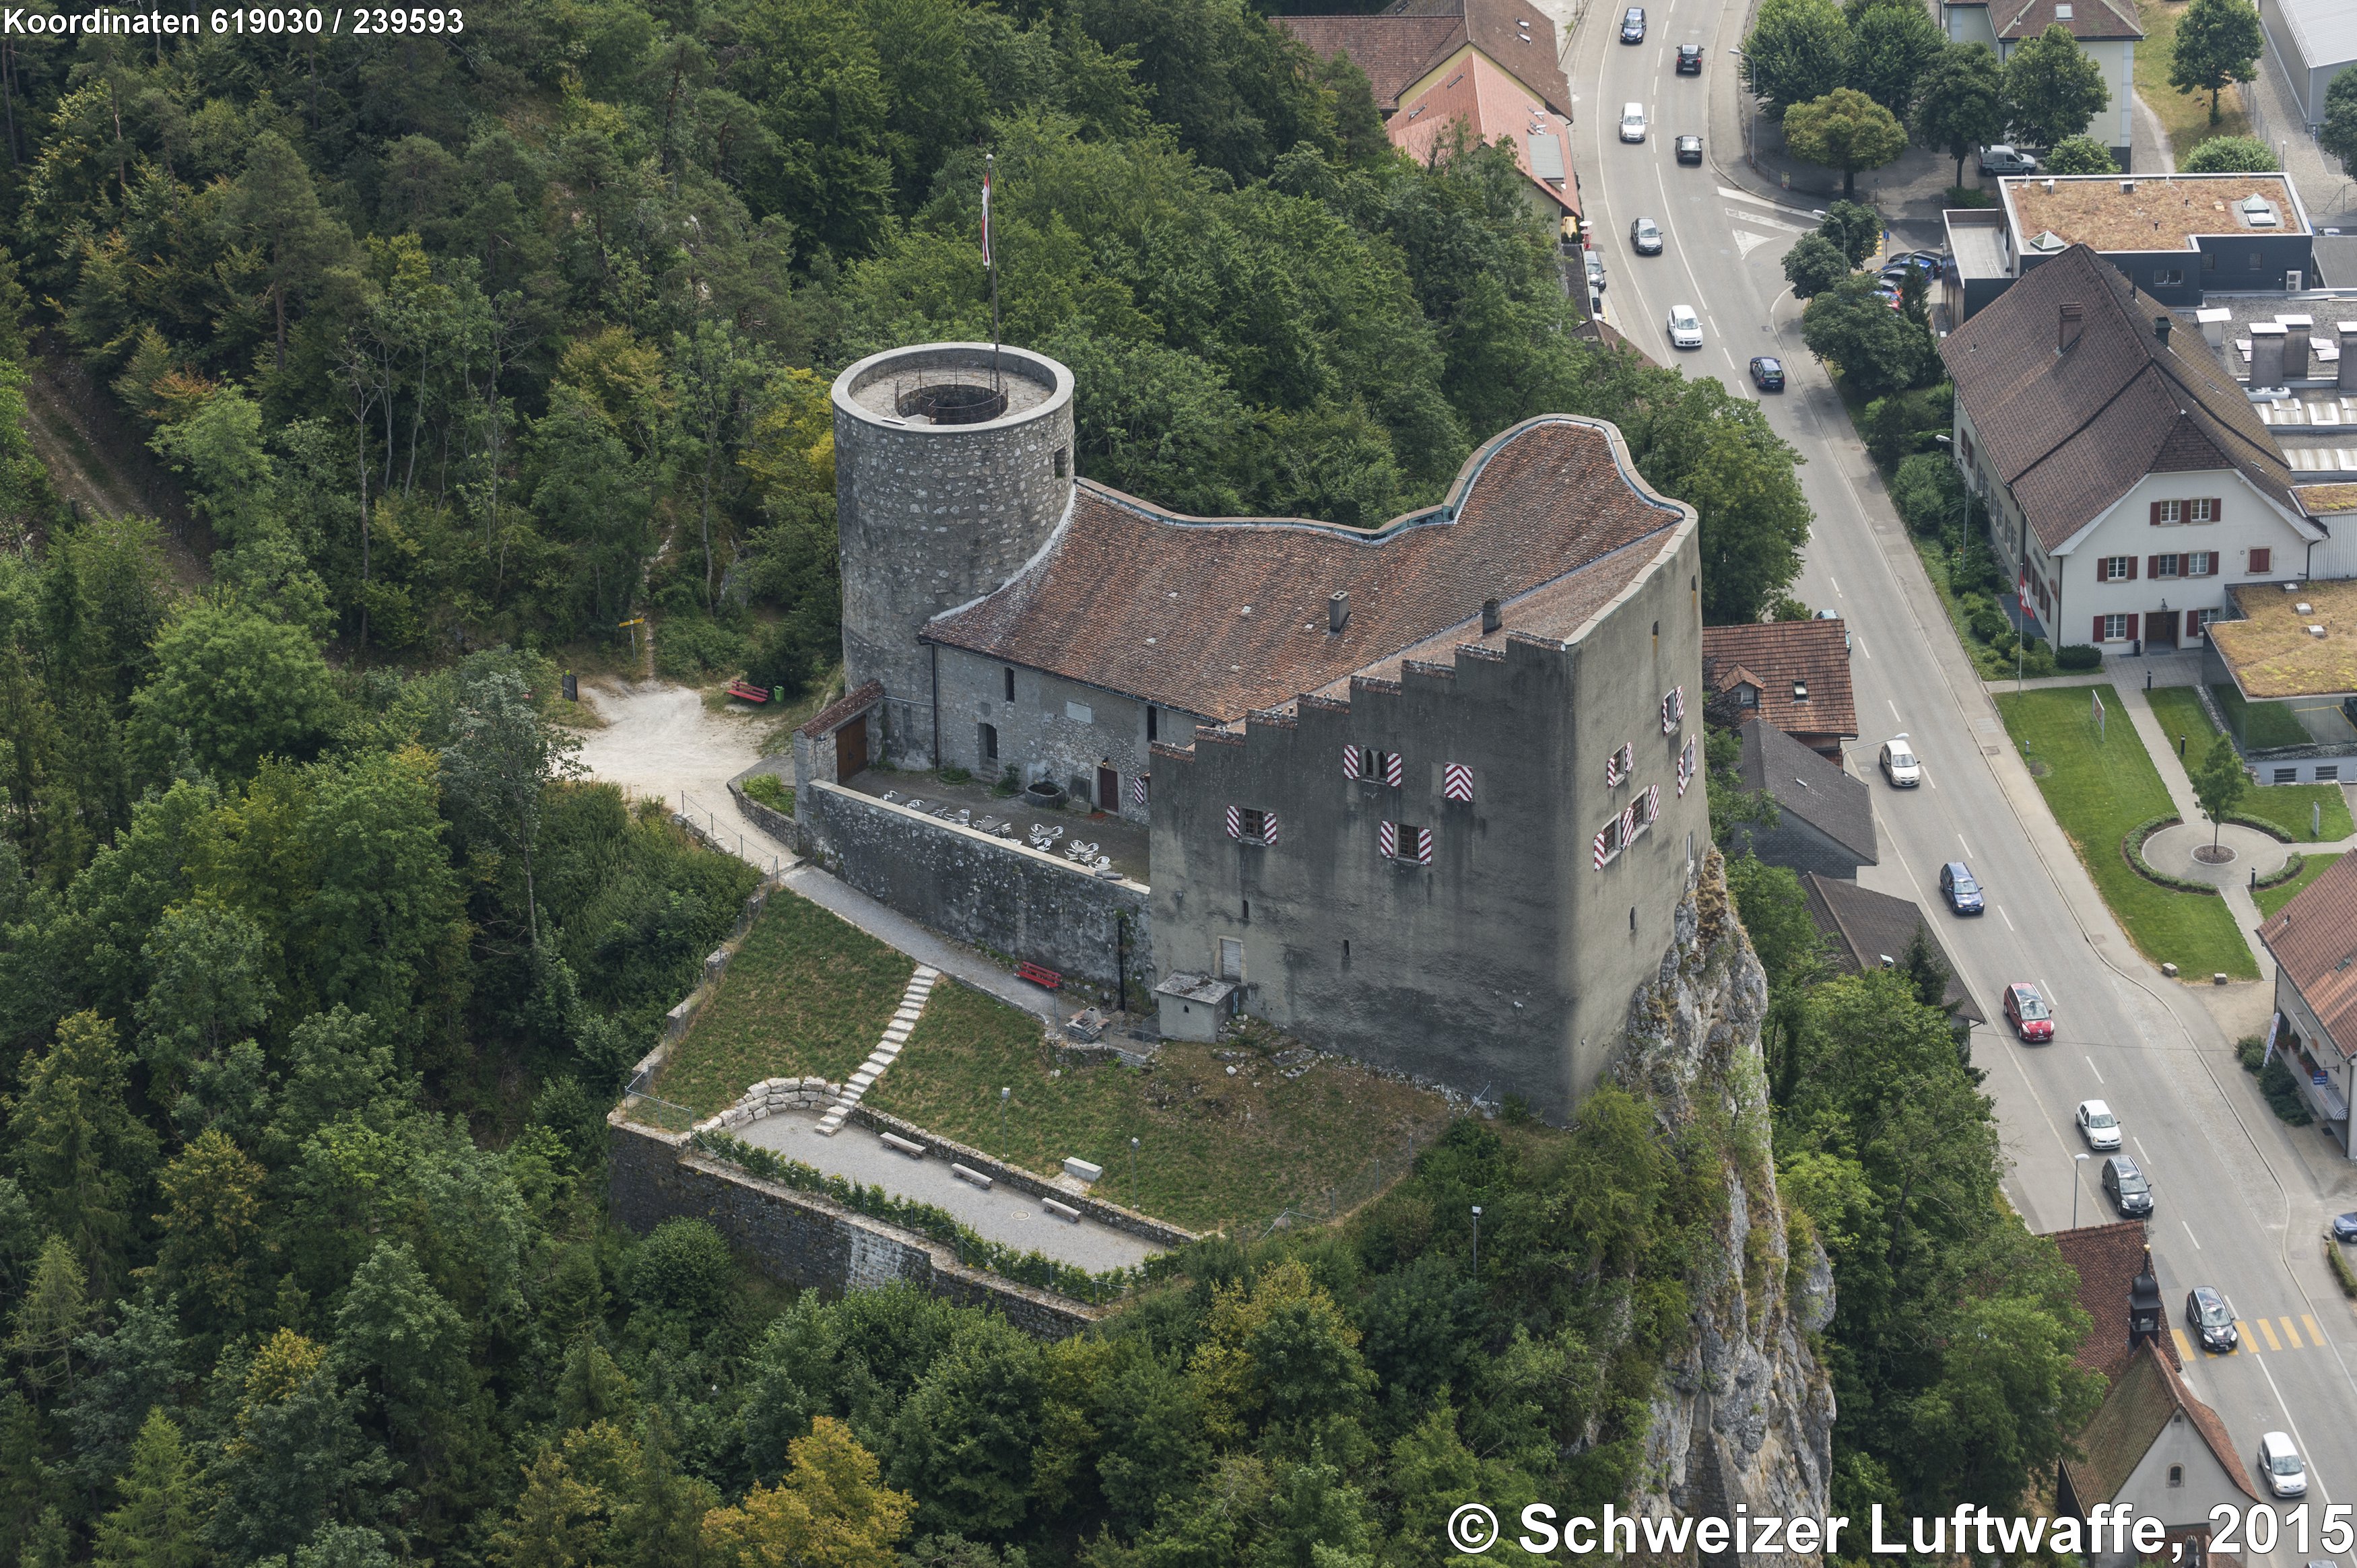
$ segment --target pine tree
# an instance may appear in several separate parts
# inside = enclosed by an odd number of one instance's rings
[[[94,1543],[93,1568],[195,1568],[203,1557],[199,1544],[200,1511],[193,1466],[178,1426],[159,1407],[152,1411],[135,1444],[132,1468],[119,1484],[124,1503],[100,1521]]]
[[[708,1561],[704,1546],[703,1520],[720,1500],[711,1484],[680,1470],[675,1453],[675,1435],[666,1413],[658,1406],[651,1408],[638,1446],[638,1466],[615,1520],[616,1560],[626,1568],[703,1568]]]
[[[235,1327],[246,1312],[264,1251],[260,1237],[264,1170],[217,1128],[201,1133],[164,1172],[158,1183],[168,1207],[157,1219],[166,1230],[158,1266],[166,1289],[183,1292],[185,1305],[210,1308],[206,1328],[225,1333]]]
[[[71,1391],[74,1373],[73,1345],[97,1309],[90,1297],[88,1281],[71,1248],[63,1239],[52,1236],[44,1246],[6,1345],[10,1354],[22,1363],[26,1381],[39,1396]]]
[[[60,1022],[53,1047],[44,1056],[27,1055],[22,1075],[24,1091],[11,1105],[7,1134],[38,1219],[69,1241],[91,1285],[103,1296],[114,1294],[122,1250],[130,1238],[132,1198],[143,1187],[157,1155],[156,1135],[127,1108],[125,1069],[113,1022],[86,1011]]]

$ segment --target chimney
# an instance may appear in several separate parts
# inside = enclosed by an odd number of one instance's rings
[[[1331,594],[1329,600],[1329,634],[1340,634],[1346,627],[1350,613],[1349,594],[1345,591],[1338,591]]]
[[[2284,382],[2287,329],[2277,322],[2255,322],[2250,325],[2252,358],[2248,385],[2254,390],[2281,386]]]
[[[2172,322],[2171,317],[2166,315],[2159,315],[2153,319],[2153,329],[2155,338],[2161,346],[2165,347],[2169,344]]]
[[[2060,306],[2057,353],[2066,351],[2080,338],[2083,322],[2083,306],[2078,302],[2066,302]]]
[[[1502,621],[1499,599],[1492,597],[1484,600],[1481,610],[1481,629],[1484,636],[1499,631]]]
[[[2276,320],[2287,331],[2284,360],[2284,374],[2287,381],[2308,380],[2314,317],[2308,315],[2278,315]]]
[[[2160,1290],[2152,1273],[2148,1251],[2144,1270],[2132,1281],[2128,1323],[2128,1340],[2131,1347],[2148,1340],[2157,1342],[2164,1328],[2164,1311]]]
[[[2357,322],[2343,321],[2337,325],[2339,350],[2336,382],[2336,389],[2343,392],[2357,392]]]

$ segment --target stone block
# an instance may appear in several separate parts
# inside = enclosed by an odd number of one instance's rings
[[[983,1190],[990,1190],[994,1185],[993,1178],[974,1170],[961,1164],[952,1164],[951,1170],[953,1176]]]
[[[1064,1031],[1067,1037],[1079,1043],[1092,1044],[1100,1040],[1108,1021],[1100,1008],[1091,1006],[1075,1015],[1065,1023]]]
[[[1081,1221],[1082,1215],[1079,1209],[1053,1199],[1042,1197],[1040,1206],[1044,1211],[1075,1225]]]
[[[923,1158],[927,1151],[923,1144],[892,1133],[880,1133],[880,1141],[891,1148],[918,1158]]]

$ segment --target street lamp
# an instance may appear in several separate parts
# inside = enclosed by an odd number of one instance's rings
[[[1002,1087],[1000,1101],[1001,1144],[1003,1152],[1006,1152],[1006,1110],[1011,1092],[1011,1087]]]
[[[2072,1230],[2077,1229],[2078,1202],[2082,1182],[2077,1165],[2092,1157],[2089,1154],[2082,1152],[2074,1155],[2073,1181],[2073,1208]]]
[[[1139,1202],[1137,1170],[1137,1155],[1140,1141],[1138,1137],[1134,1135],[1129,1141],[1132,1156],[1133,1178],[1133,1208],[1136,1207]]]
[[[1477,1281],[1479,1270],[1479,1221],[1482,1212],[1481,1206],[1476,1205],[1471,1207],[1472,1227],[1472,1247],[1473,1271]]]

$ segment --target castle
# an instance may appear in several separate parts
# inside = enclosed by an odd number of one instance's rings
[[[1147,830],[1152,871],[1117,922],[1142,940],[1127,959],[1155,982],[1165,1032],[1206,1037],[1222,1011],[1251,1012],[1308,1042],[1496,1101],[1514,1093],[1560,1121],[1598,1077],[1621,1033],[1632,992],[1657,971],[1707,825],[1701,775],[1700,612],[1695,513],[1646,487],[1610,424],[1557,414],[1523,421],[1477,449],[1442,502],[1367,530],[1299,520],[1182,517],[1075,476],[1072,372],[1021,349],[938,343],[877,353],[845,370],[834,385],[847,697],[807,725],[797,747],[798,819],[823,856],[842,789],[874,757],[903,768],[960,768],[1066,794]],[[958,932],[1022,957],[1023,932],[1052,928],[1050,904],[1092,893],[1011,863],[1002,887],[974,893],[995,929]],[[907,904],[911,855],[900,854],[888,877]]]

